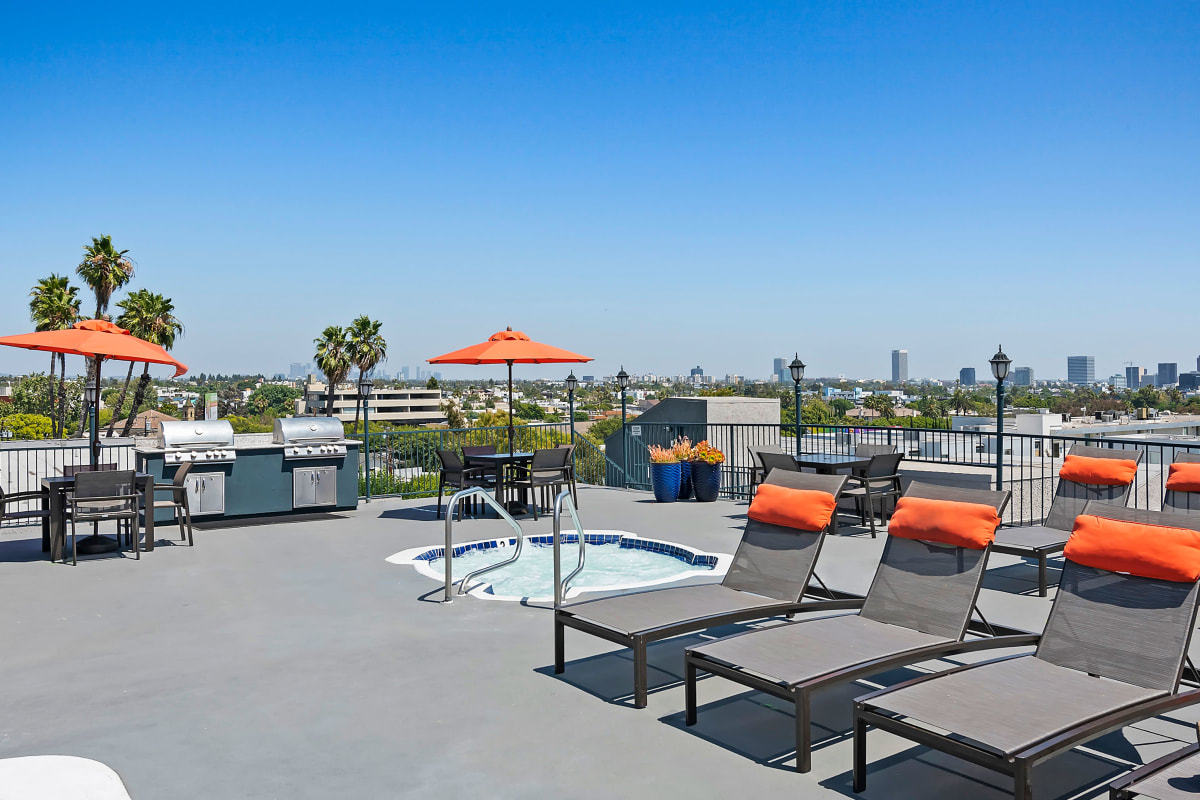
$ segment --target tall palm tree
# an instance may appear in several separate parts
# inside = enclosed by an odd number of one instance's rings
[[[71,286],[69,277],[52,274],[36,283],[30,294],[30,315],[37,331],[58,330],[68,328],[79,319],[80,304],[77,287]],[[56,412],[55,358],[63,364],[63,374],[60,378],[57,393],[65,406],[65,355],[51,353],[48,393],[50,415],[52,422],[52,436],[61,437],[62,415]]]
[[[346,330],[338,326],[329,326],[322,333],[321,337],[314,340],[316,351],[314,359],[318,367],[325,375],[327,384],[326,416],[333,416],[334,397],[336,386],[345,380],[352,366]]]
[[[129,282],[133,275],[134,267],[133,262],[127,256],[128,250],[117,251],[112,243],[111,234],[92,238],[92,245],[84,245],[85,256],[76,269],[77,274],[93,291],[96,301],[95,319],[104,318],[113,293]],[[98,365],[96,359],[89,359],[87,379],[89,383],[94,379]],[[78,435],[82,435],[88,412],[85,407],[80,423]]]
[[[893,418],[895,409],[893,398],[887,394],[876,393],[864,399],[864,407],[868,409],[876,411],[884,419],[889,419]]]
[[[351,361],[359,370],[359,382],[365,375],[369,375],[380,362],[386,360],[387,343],[380,333],[382,322],[369,319],[365,314],[355,319],[346,331],[347,343],[347,351]],[[361,403],[356,403],[354,429],[357,430]]]
[[[139,290],[122,303],[126,325],[132,334],[169,350],[173,347],[177,337],[183,333],[183,325],[174,315],[174,308],[172,300],[160,294]],[[131,411],[126,420],[121,436],[126,437],[131,435],[134,419],[145,398],[150,381],[149,362],[146,362],[134,395]]]
[[[152,328],[154,310],[157,303],[157,296],[144,289],[133,292],[117,304],[123,311],[116,319],[116,323],[138,338],[146,339]],[[128,366],[127,373],[105,435],[111,438],[118,417],[123,410],[136,362],[131,361]],[[128,416],[133,417],[137,408]]]

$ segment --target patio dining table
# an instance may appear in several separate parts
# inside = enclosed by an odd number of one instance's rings
[[[473,454],[467,457],[467,466],[473,465],[484,466],[494,470],[496,478],[495,499],[501,504],[510,509],[510,513],[524,513],[525,508],[523,503],[513,504],[520,507],[515,512],[506,500],[506,490],[505,485],[507,466],[529,464],[532,460],[533,452],[515,452],[508,453]]]
[[[866,467],[870,462],[870,458],[848,454],[826,453],[804,453],[793,456],[798,466],[811,468],[820,474],[833,474],[841,470],[854,470]]]
[[[41,479],[41,487],[48,495],[49,516],[42,521],[42,552],[50,552],[51,561],[62,560],[65,546],[66,514],[66,494],[75,488],[75,476],[52,476]],[[154,478],[149,473],[136,472],[135,477],[136,492],[141,495],[140,505],[144,512],[145,545],[144,550],[149,552],[154,550],[154,516],[152,508],[153,502]]]

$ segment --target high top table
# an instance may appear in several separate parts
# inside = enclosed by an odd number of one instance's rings
[[[495,494],[496,500],[512,513],[527,513],[526,503],[506,502],[505,478],[506,466],[517,464],[529,464],[532,460],[533,452],[508,453],[473,454],[467,457],[466,465],[476,464],[490,467],[494,469],[496,476],[496,485]]]
[[[48,493],[49,516],[43,519],[42,528],[42,552],[50,552],[51,561],[62,560],[65,546],[65,512],[66,506],[65,495],[74,488],[75,480],[74,476],[54,476],[41,479],[42,490]],[[148,473],[135,472],[135,488],[141,496],[141,506],[143,511],[145,534],[145,551],[150,552],[154,550],[154,526],[153,501],[154,479]]]
[[[861,468],[865,468],[870,462],[870,457],[857,456],[848,454],[824,453],[795,454],[794,459],[799,466],[812,468],[819,474],[833,474],[840,470]]]

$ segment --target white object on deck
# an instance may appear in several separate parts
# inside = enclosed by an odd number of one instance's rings
[[[109,767],[97,761],[73,756],[46,755],[0,759],[0,800],[131,800],[120,777]]]

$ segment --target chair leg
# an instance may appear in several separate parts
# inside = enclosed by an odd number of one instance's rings
[[[874,499],[871,493],[869,483],[865,486],[866,497],[865,506],[867,517],[869,522],[872,539],[877,537],[875,525],[874,503]]]
[[[867,782],[866,777],[866,762],[867,758],[866,747],[867,722],[856,715],[853,724],[853,761],[852,776],[853,792],[858,793],[865,791]]]
[[[634,660],[634,707],[639,709],[647,707],[648,689],[648,679],[647,646],[644,638],[638,637],[633,644]]]
[[[562,674],[565,670],[565,626],[556,618],[554,632],[554,643],[555,651],[554,655],[555,663],[554,670],[555,674]]]
[[[132,519],[127,521],[129,534],[132,539],[133,548],[135,553],[135,560],[140,560],[140,541],[141,537],[140,532],[140,526],[137,525],[137,519]]]
[[[443,499],[444,486],[442,477],[439,477],[438,492],[437,509],[435,517],[437,519],[441,519]]]
[[[811,771],[811,750],[812,744],[811,721],[811,706],[810,693],[802,687],[795,691],[796,761],[796,771],[800,773],[807,773]]]
[[[1038,574],[1039,596],[1046,597],[1048,593],[1047,576],[1047,553],[1041,550],[1038,554]]]
[[[193,530],[192,521],[190,515],[190,507],[188,503],[186,495],[183,496],[182,508],[183,512],[186,517],[187,536],[188,546],[194,546]]]
[[[73,517],[71,523],[72,556],[73,565],[77,566],[77,538],[76,523]]]
[[[696,724],[698,711],[697,692],[698,669],[693,661],[685,659],[685,726],[691,726]]]

